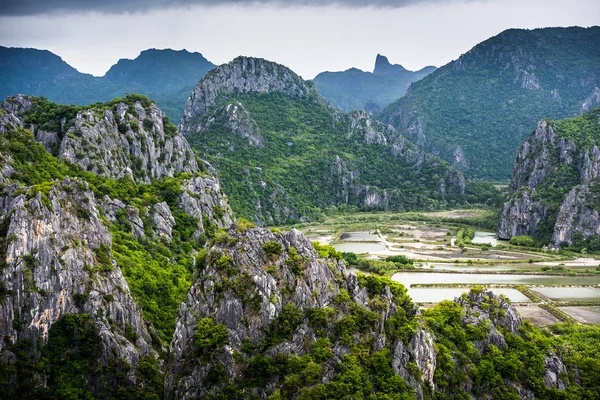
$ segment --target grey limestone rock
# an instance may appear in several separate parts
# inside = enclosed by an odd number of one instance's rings
[[[20,120],[22,126],[32,131],[36,139],[50,152],[89,171],[114,179],[118,179],[127,176],[137,181],[149,183],[152,179],[172,176],[177,173],[200,171],[193,152],[184,138],[174,130],[165,129],[166,116],[153,102],[145,108],[139,100],[131,107],[124,103],[119,103],[110,108],[92,108],[80,112],[70,121],[60,120],[61,132],[54,132],[39,128],[32,124],[25,124],[23,113],[31,108],[32,102],[25,96],[19,95],[6,99],[0,107],[9,115]]]
[[[564,364],[562,359],[556,354],[552,353],[547,356],[545,360],[544,375],[544,383],[547,388],[556,388],[560,390],[566,389],[568,385],[567,370]]]
[[[6,265],[3,269],[0,279],[8,294],[3,300],[0,309],[0,348],[3,352],[3,362],[10,362],[13,355],[7,346],[28,339],[35,346],[46,343],[50,327],[63,315],[87,313],[93,319],[101,338],[100,365],[108,366],[115,355],[135,367],[142,356],[154,353],[147,328],[135,303],[120,269],[110,255],[111,243],[111,234],[100,218],[98,201],[85,182],[66,179],[62,182],[56,183],[47,195],[28,188],[28,194],[13,195],[14,191],[8,191],[0,201],[2,205],[1,222],[6,228]],[[123,335],[126,329],[132,329],[137,339],[133,343]],[[99,257],[100,252],[108,255],[109,263]],[[135,375],[131,373],[128,379],[135,383]],[[18,326],[12,323],[16,320],[20,322]]]
[[[291,307],[298,310],[332,307],[331,318],[338,319],[345,315],[348,306],[334,302],[336,296],[345,290],[355,305],[372,311],[370,297],[365,288],[360,286],[355,275],[347,273],[343,262],[333,259],[323,259],[318,256],[309,240],[298,231],[276,233],[256,228],[240,232],[229,230],[229,240],[210,249],[205,266],[200,271],[185,301],[181,306],[170,351],[165,384],[167,398],[185,399],[205,396],[239,376],[236,363],[231,354],[241,354],[243,343],[263,346],[269,328],[285,310]],[[199,318],[213,317],[214,322],[227,326],[228,344],[212,355],[216,358],[209,362],[193,356],[198,351],[194,340]],[[279,354],[301,356],[307,353],[316,338],[315,332],[304,318],[294,330],[289,339],[282,340],[266,350],[265,354],[271,356]],[[431,335],[423,331],[417,333],[407,348],[423,372],[423,378],[429,383],[436,365]],[[325,365],[323,383],[329,380],[335,375],[335,366],[350,349],[337,341],[332,347],[334,355]],[[386,306],[377,310],[384,321],[396,312],[389,287],[380,294]],[[212,387],[205,382],[216,361],[223,364],[224,382]],[[389,346],[381,335],[383,323],[378,321],[373,328],[375,346]],[[272,382],[255,394],[262,398],[272,393],[276,386]],[[265,252],[265,245],[278,242],[282,250],[280,254]],[[407,359],[400,359],[395,361],[398,368],[406,368]],[[415,379],[413,383],[420,388],[420,383]]]
[[[517,155],[510,187],[511,194],[509,200],[505,203],[500,217],[497,234],[499,238],[506,239],[519,235],[537,235],[542,223],[547,224],[547,220],[553,217],[556,221],[552,228],[552,245],[556,247],[565,242],[571,244],[574,233],[580,233],[585,237],[598,234],[600,230],[600,219],[594,205],[597,201],[595,188],[600,176],[600,151],[596,143],[585,146],[576,143],[570,138],[556,133],[555,128],[546,121],[540,121],[535,131],[522,145]],[[539,193],[539,189],[561,170],[568,169],[575,175],[570,181],[570,185],[563,199],[558,212],[551,210],[548,202]],[[557,190],[565,190],[558,186]]]
[[[305,81],[286,67],[260,58],[244,57],[238,57],[229,63],[219,66],[206,74],[202,80],[198,83],[185,106],[184,113],[180,126],[180,131],[184,134],[188,134],[193,124],[192,119],[205,117],[215,105],[220,95],[230,95],[237,92],[246,93],[280,93],[295,97],[319,96],[311,83]],[[320,99],[325,104],[326,100]]]

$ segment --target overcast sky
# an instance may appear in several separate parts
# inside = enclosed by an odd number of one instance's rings
[[[430,65],[441,66],[456,58],[478,43],[509,28],[532,28],[554,26],[583,26],[600,25],[600,0],[483,0],[477,1],[435,0],[264,0],[259,2],[244,0],[79,0],[0,0],[0,45],[15,47],[31,47],[50,50],[80,71],[101,76],[120,58],[135,58],[141,50],[149,48],[168,48],[198,51],[215,64],[225,63],[239,55],[257,56],[284,64],[309,80],[324,70],[337,71],[355,67],[365,70],[372,70],[377,52],[386,55],[390,61],[414,70]]]

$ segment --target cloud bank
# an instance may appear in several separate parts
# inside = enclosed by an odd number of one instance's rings
[[[363,8],[367,7],[384,8],[400,8],[413,5],[434,4],[462,3],[476,1],[481,3],[487,0],[74,0],[0,0],[0,16],[14,16],[37,15],[52,13],[68,13],[97,12],[113,14],[128,13],[137,13],[163,9],[182,8],[190,8],[198,6],[207,6],[211,7],[227,5],[248,6],[264,5],[280,7],[315,7],[336,6],[348,8]]]

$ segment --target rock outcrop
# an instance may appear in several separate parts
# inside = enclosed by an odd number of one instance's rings
[[[147,376],[137,370],[156,363],[156,374],[160,374],[161,356],[166,350],[164,326],[158,330],[149,318],[132,281],[131,269],[136,267],[136,261],[122,254],[143,254],[144,246],[152,243],[161,249],[163,263],[177,262],[172,253],[176,246],[184,244],[192,264],[197,250],[219,229],[231,226],[234,219],[213,168],[208,163],[198,162],[184,138],[178,134],[168,138],[163,130],[162,112],[143,98],[127,106],[120,101],[82,111],[65,106],[62,112],[73,115],[60,118],[61,109],[51,103],[44,104],[47,108],[43,117],[38,108],[45,100],[19,96],[7,99],[0,109],[0,184],[0,254],[2,261],[0,280],[0,367],[4,378],[24,385],[25,378],[13,376],[17,365],[50,363],[50,370],[30,370],[32,382],[25,390],[33,396],[46,385],[54,389],[51,374],[61,361],[47,357],[46,349],[72,345],[57,334],[62,328],[73,342],[86,331],[86,346],[84,358],[93,368],[80,370],[86,391],[109,397],[126,387],[137,390],[162,376]],[[131,150],[119,149],[118,142],[130,134],[148,146],[141,153],[153,166],[142,163],[138,168],[122,156]],[[113,132],[115,110],[122,109],[132,125],[140,122],[129,113],[144,117],[147,130],[140,129],[135,136],[130,130]],[[90,147],[90,137],[106,156],[96,159],[91,169],[83,158],[69,159],[70,150]],[[116,171],[120,168],[133,172],[133,180],[114,181],[124,176]],[[145,296],[158,298],[159,294],[148,286]],[[190,280],[180,270],[174,279]],[[153,158],[158,154],[164,155],[165,164]],[[156,263],[147,252],[145,262]],[[113,254],[114,244],[121,249],[118,255]],[[115,241],[115,235],[127,243]],[[162,392],[161,384],[155,391]]]
[[[347,273],[343,262],[320,258],[304,235],[295,230],[280,234],[261,229],[249,229],[244,232],[229,231],[229,238],[211,249],[206,261],[181,308],[171,348],[166,377],[166,397],[181,399],[202,397],[220,393],[227,388],[231,389],[259,357],[301,357],[309,354],[317,340],[322,341],[336,324],[353,312],[374,312],[380,316],[374,324],[355,334],[350,340],[375,340],[377,348],[393,347],[394,357],[392,363],[397,373],[404,374],[417,391],[422,393],[421,380],[432,386],[435,367],[435,352],[431,335],[422,329],[418,330],[406,345],[398,341],[390,343],[383,334],[384,322],[398,313],[413,315],[417,311],[393,294],[388,287],[382,287],[377,296],[360,283],[355,275]],[[226,346],[204,350],[198,343],[199,323],[207,318],[226,329]],[[349,352],[348,343],[338,337],[331,345],[330,354],[316,383],[328,383],[336,374],[336,364]],[[249,389],[256,396],[265,397],[275,391],[279,377],[275,375],[268,377],[266,386]],[[421,376],[417,379],[408,373],[406,367],[410,360],[415,361]],[[328,317],[316,324],[313,315],[324,312]],[[217,364],[220,372],[216,383],[214,375]],[[372,301],[375,297],[382,303],[375,306]]]
[[[15,344],[29,341],[35,351],[46,344],[50,327],[63,316],[69,314],[87,314],[92,318],[100,336],[100,353],[98,357],[100,366],[106,367],[118,360],[124,360],[132,368],[137,366],[140,357],[155,353],[151,346],[152,340],[122,273],[111,255],[112,238],[109,230],[100,219],[99,202],[85,182],[66,178],[63,182],[55,183],[47,193],[32,188],[20,195],[17,185],[7,186],[0,200],[3,231],[3,258],[5,262],[0,279],[4,293],[0,315],[0,350],[2,363],[14,363],[16,356],[11,349]],[[136,385],[136,376],[131,370],[126,378]]]
[[[196,131],[199,127],[191,121],[201,119],[211,111],[217,103],[219,97],[231,95],[235,93],[279,93],[292,97],[301,97],[315,96],[325,103],[316,92],[311,83],[305,81],[289,69],[278,64],[263,59],[250,57],[238,57],[229,63],[220,66],[207,73],[194,89],[185,107],[184,116],[180,125],[180,131],[184,134],[190,133],[193,127]]]
[[[149,183],[153,179],[172,176],[177,173],[194,172],[199,170],[194,154],[187,142],[167,120],[164,113],[153,103],[144,98],[128,98],[121,101],[117,100],[99,107],[91,107],[87,109],[74,108],[73,116],[65,117],[61,120],[46,121],[36,125],[37,118],[30,118],[45,112],[38,109],[39,99],[33,101],[25,96],[19,95],[4,100],[2,108],[19,119],[23,127],[33,132],[37,141],[43,144],[46,149],[60,158],[80,166],[85,170],[113,179],[128,177],[136,181]]]
[[[504,205],[499,222],[498,237],[505,239],[520,235],[538,236],[556,246],[565,243],[572,244],[574,233],[579,233],[585,238],[600,234],[600,220],[598,215],[597,188],[600,171],[600,151],[598,147],[600,139],[600,110],[597,109],[570,120],[554,121],[540,121],[536,129],[522,146],[517,155],[510,189],[511,195],[509,201]]]

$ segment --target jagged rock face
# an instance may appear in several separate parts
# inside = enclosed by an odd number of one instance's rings
[[[175,220],[167,203],[166,202],[162,202],[154,205],[153,209],[152,220],[154,224],[155,233],[158,235],[170,240],[172,239],[172,229],[175,224]]]
[[[368,145],[376,144],[387,145],[387,138],[385,132],[389,135],[395,133],[392,127],[372,120],[366,111],[361,110],[359,111],[355,111],[348,114],[349,128],[348,137],[357,136]]]
[[[335,311],[331,318],[338,319],[347,313],[345,306],[336,305],[334,300],[342,290],[347,291],[353,304],[372,311],[368,293],[358,282],[356,276],[347,273],[343,262],[319,258],[308,239],[298,231],[275,233],[262,229],[249,229],[242,233],[231,231],[228,241],[211,249],[207,257],[208,262],[198,275],[185,303],[181,306],[166,373],[166,397],[180,399],[203,397],[220,389],[226,384],[215,385],[207,382],[211,369],[217,362],[222,364],[228,382],[244,374],[234,356],[241,353],[245,342],[259,347],[266,338],[268,329],[289,305],[300,310],[334,307]],[[397,343],[393,346],[400,349],[394,363],[398,371],[406,371],[406,363],[410,360],[416,361],[425,381],[431,385],[435,368],[435,353],[431,335],[420,329],[407,346]],[[209,362],[197,356],[198,348],[194,340],[200,318],[213,317],[215,324],[223,324],[227,329],[228,345],[216,353],[216,359]],[[266,355],[273,357],[278,354],[301,356],[307,354],[317,335],[304,317],[289,338],[265,350]],[[334,355],[331,362],[327,362],[323,374],[324,384],[335,374],[335,365],[350,349],[336,340],[332,349]],[[378,308],[384,321],[395,313],[395,302],[389,289],[382,291],[381,298],[386,305]],[[277,388],[271,384],[253,393],[263,399]],[[390,345],[383,335],[377,335],[374,346],[377,350]],[[281,246],[281,254],[266,253],[267,246],[274,243]],[[383,325],[380,320],[373,329],[374,332],[383,332]],[[413,378],[412,383],[421,390],[419,382]]]
[[[560,390],[563,390],[567,388],[567,382],[562,381],[567,375],[567,370],[561,358],[555,354],[551,354],[546,357],[545,362],[544,379],[544,383],[547,388],[556,388]]]
[[[196,177],[185,180],[182,186],[183,192],[179,195],[178,202],[179,207],[190,216],[199,220],[200,224],[199,230],[195,234],[196,237],[204,232],[204,221],[213,223],[219,228],[229,228],[233,223],[235,219],[231,209],[222,190],[219,180],[214,176]]]
[[[516,196],[504,205],[501,215],[498,228],[498,238],[509,239],[514,236],[529,235],[537,231],[538,224],[547,216],[547,206],[538,201],[534,200],[532,193],[527,190],[522,190]]]
[[[599,104],[600,104],[600,88],[596,87],[594,89],[588,98],[586,98],[581,107],[581,112],[583,112],[591,109]]]
[[[318,95],[310,83],[306,82],[289,69],[277,64],[260,58],[238,57],[229,63],[220,66],[206,74],[193,91],[186,105],[183,118],[180,125],[180,131],[186,135],[190,130],[190,123],[193,118],[202,118],[215,106],[219,96],[232,94],[238,92],[245,93],[249,92],[256,93],[281,93],[293,97],[306,97],[312,95]]]
[[[395,372],[403,378],[409,385],[415,389],[416,398],[420,400],[424,399],[423,390],[419,382],[423,382],[430,387],[431,390],[435,390],[434,378],[434,374],[436,366],[436,354],[432,334],[422,328],[418,328],[416,333],[412,338],[407,347],[401,340],[395,340],[392,346],[392,366]],[[421,373],[419,380],[410,374],[406,367],[410,361],[415,362]]]
[[[208,133],[211,129],[217,125],[221,125],[226,127],[233,132],[248,140],[250,145],[262,148],[264,144],[260,133],[260,129],[256,123],[251,117],[244,107],[242,103],[236,101],[228,104],[220,109],[215,110],[206,121],[198,121],[198,124],[193,127],[186,126],[186,131],[196,131],[199,135]]]
[[[123,183],[133,191],[130,195],[107,188],[120,183],[97,177],[92,188],[81,178],[62,178],[63,174],[80,174],[77,169],[51,157],[26,129],[36,129],[27,117],[38,99],[21,96],[7,100],[0,109],[0,130],[3,148],[8,154],[0,154],[2,191],[0,195],[0,254],[3,264],[0,280],[0,367],[13,366],[17,356],[14,349],[23,348],[35,363],[61,336],[50,329],[66,321],[87,321],[98,340],[98,354],[87,351],[86,356],[96,369],[85,376],[86,388],[96,394],[118,390],[109,383],[119,378],[119,387],[142,386],[147,382],[137,372],[141,357],[149,356],[145,362],[152,362],[158,357],[157,374],[162,367],[161,355],[166,351],[162,344],[164,329],[159,330],[141,317],[143,303],[131,274],[126,274],[131,290],[121,268],[128,272],[135,263],[123,251],[113,258],[112,243],[122,244],[117,237],[127,237],[127,229],[139,241],[140,251],[150,243],[157,242],[166,247],[172,246],[174,233],[180,241],[182,229],[176,223],[197,224],[189,243],[192,249],[186,256],[193,258],[206,239],[207,231],[231,226],[234,219],[213,168],[205,162],[200,169],[186,140],[181,135],[171,138],[181,143],[170,148],[170,160],[185,160],[188,153],[192,161],[180,166],[181,171],[191,173],[148,185]],[[102,110],[102,122],[91,108],[75,115],[66,130],[66,120],[61,122],[64,138],[57,132],[54,150],[59,159],[68,159],[62,149],[85,148],[89,134],[99,134],[96,139],[110,141],[110,124],[104,125],[115,115],[109,110]],[[132,108],[148,122],[150,115],[162,115],[154,105],[137,102],[130,106],[114,102],[115,111],[126,107],[126,114]],[[159,163],[154,171],[146,169],[138,170],[137,183],[175,174],[171,166],[164,170]],[[107,178],[115,178],[110,157],[96,160],[95,169]],[[32,145],[33,160],[24,159],[20,153],[12,153],[10,145]],[[47,375],[36,371],[34,392],[52,386]],[[81,135],[70,135],[78,125],[78,118],[99,121],[95,128],[81,124]],[[29,162],[39,169],[47,168],[47,175],[41,176],[27,172],[22,165]],[[148,314],[144,316],[157,325],[163,321]],[[155,135],[157,147],[170,144]],[[112,193],[98,198],[96,193]],[[36,182],[31,187],[23,182]],[[100,185],[108,190],[97,190]],[[169,257],[166,262],[177,261]],[[50,359],[50,365],[58,360]],[[124,373],[125,378],[115,376]],[[139,120],[129,119],[132,124]]]
[[[521,147],[517,155],[510,188],[511,194],[509,201],[504,205],[500,218],[497,237],[505,239],[518,235],[537,235],[542,224],[552,230],[551,243],[556,246],[563,242],[571,243],[574,232],[582,233],[585,238],[599,233],[600,222],[596,205],[596,187],[600,173],[600,150],[594,140],[595,131],[600,123],[596,112],[592,111],[579,118],[586,118],[590,123],[584,128],[577,128],[583,131],[574,136],[563,133],[562,121],[552,122],[540,121],[536,129]],[[548,198],[548,191],[556,191],[564,193],[559,205],[553,205]],[[579,135],[588,139],[578,139]]]
[[[593,194],[593,189],[596,185],[584,184],[575,187],[568,193],[563,202],[559,211],[553,234],[552,243],[559,244],[565,242],[572,243],[573,234],[576,232],[582,233],[584,237],[588,237],[592,235],[600,235],[600,218],[598,209],[594,209],[592,205],[597,203],[597,195]]]
[[[515,308],[511,306],[508,300],[499,296],[488,290],[484,290],[479,293],[470,292],[465,296],[455,299],[455,302],[468,311],[463,320],[463,324],[477,325],[481,321],[489,321],[492,323],[491,328],[497,326],[501,327],[514,334],[517,334],[523,321]]]
[[[153,179],[185,172],[197,172],[199,168],[194,155],[186,140],[172,128],[172,132],[165,129],[165,114],[153,103],[145,107],[139,100],[131,106],[125,103],[118,103],[110,109],[100,109],[92,108],[77,113],[74,119],[59,121],[65,132],[46,131],[31,124],[24,123],[24,116],[29,111],[36,112],[31,100],[21,95],[5,100],[1,108],[23,121],[22,125],[33,132],[37,141],[43,144],[50,153],[57,147],[57,156],[80,166],[84,169],[114,179],[118,179],[127,176],[137,181],[148,183]]]
[[[65,314],[86,313],[90,315],[99,329],[101,344],[100,364],[106,366],[117,356],[135,367],[140,357],[154,352],[150,346],[152,341],[138,309],[130,294],[127,282],[111,256],[111,234],[100,219],[98,201],[85,182],[67,180],[55,184],[46,195],[27,187],[27,194],[15,193],[16,185],[5,188],[5,194],[0,200],[2,215],[1,223],[6,228],[6,261],[0,280],[8,292],[0,309],[0,348],[5,363],[13,361],[15,356],[6,346],[29,339],[34,347],[47,343],[49,327]],[[133,343],[123,335],[127,329],[132,329],[137,339]],[[131,374],[128,378],[135,384],[135,375]]]

